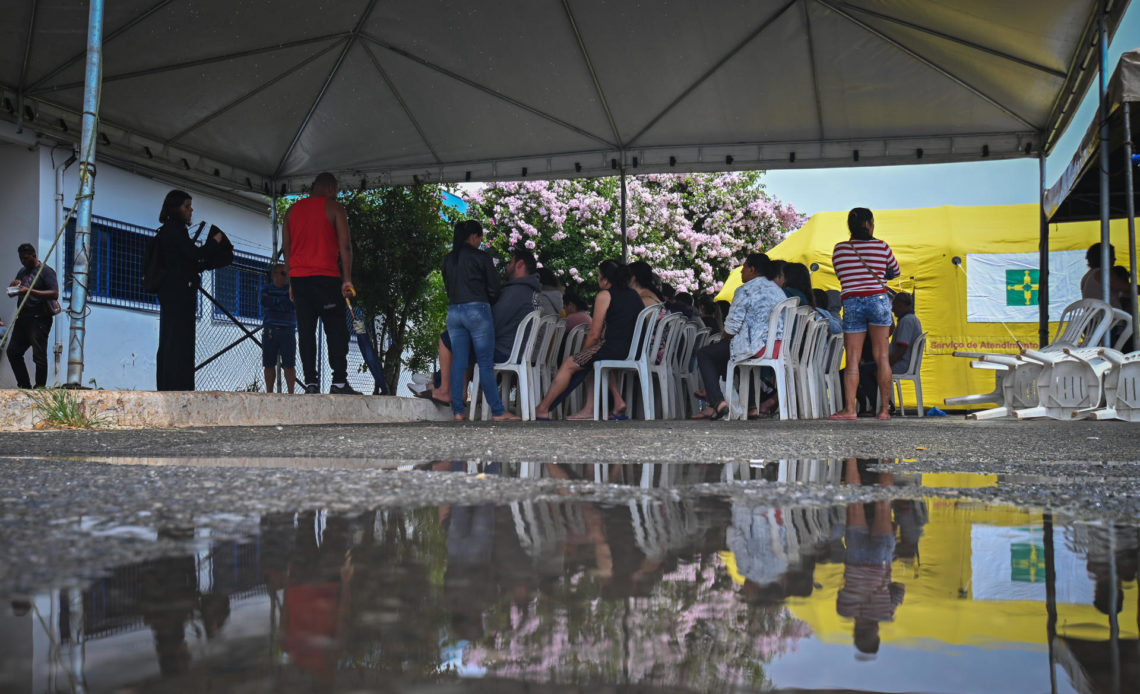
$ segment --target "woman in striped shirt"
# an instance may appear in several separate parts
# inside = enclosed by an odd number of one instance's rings
[[[849,212],[848,223],[851,239],[835,245],[831,262],[842,287],[844,337],[846,356],[846,368],[844,372],[845,407],[829,418],[835,420],[853,420],[857,418],[856,397],[860,377],[859,363],[866,335],[870,335],[872,350],[877,367],[877,378],[880,394],[880,408],[876,418],[883,420],[889,419],[891,372],[889,360],[888,336],[892,323],[891,306],[886,281],[900,275],[900,268],[889,246],[883,241],[873,238],[874,226],[873,214],[867,208],[854,208]]]

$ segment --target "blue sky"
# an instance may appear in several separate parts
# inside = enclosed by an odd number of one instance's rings
[[[802,170],[775,170],[768,172],[764,179],[770,193],[808,215],[823,211],[844,210],[859,206],[875,209],[889,209],[954,205],[994,205],[1039,202],[1039,172],[1036,158],[975,163],[946,164]],[[1097,84],[1096,80],[1069,127],[1046,161],[1046,186],[1052,186],[1069,162],[1096,113],[1097,103]],[[1140,2],[1131,2],[1109,48],[1108,62],[1110,74],[1123,51],[1140,46]]]

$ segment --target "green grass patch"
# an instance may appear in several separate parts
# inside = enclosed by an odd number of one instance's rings
[[[37,413],[34,424],[35,428],[60,428],[87,429],[105,426],[110,423],[105,417],[96,413],[88,413],[86,403],[80,401],[72,391],[61,389],[48,389],[28,392]]]

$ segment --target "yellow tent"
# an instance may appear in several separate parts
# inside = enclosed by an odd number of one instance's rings
[[[928,333],[927,348],[922,370],[925,406],[943,406],[944,398],[993,390],[993,372],[970,369],[968,360],[951,356],[955,350],[1018,352],[1017,341],[1032,348],[1038,346],[1038,326],[1036,322],[1007,322],[1008,329],[999,322],[967,322],[967,288],[968,254],[994,254],[1037,253],[1039,233],[1039,207],[1035,205],[875,210],[876,236],[891,245],[902,270],[902,277],[889,283],[893,288],[916,293],[916,313]],[[826,212],[813,215],[806,225],[768,252],[770,258],[821,266],[812,276],[814,288],[836,289],[840,288],[830,263],[834,244],[850,237],[846,227],[846,212]],[[1083,251],[1099,239],[1099,221],[1051,225],[1050,251]],[[1127,264],[1127,229],[1124,220],[1113,221],[1110,234],[1117,251],[1118,264]],[[907,402],[915,402],[912,389],[903,394]],[[963,260],[961,269],[950,262],[955,255]],[[734,270],[735,282],[739,285],[739,270]],[[1057,287],[1056,275],[1050,287]]]

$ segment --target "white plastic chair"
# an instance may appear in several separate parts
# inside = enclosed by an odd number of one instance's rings
[[[981,420],[1009,416],[1017,410],[1030,408],[1038,405],[1037,380],[1041,370],[1041,362],[1010,354],[955,351],[954,356],[972,359],[970,367],[995,371],[995,389],[989,393],[946,398],[944,402],[950,406],[987,404],[992,403],[999,406],[969,415],[969,418]],[[1047,353],[1059,351],[1067,347],[1084,347],[1097,345],[1118,318],[1108,303],[1095,299],[1082,299],[1067,306],[1060,317],[1057,331],[1051,343],[1039,351]]]
[[[912,348],[910,362],[905,372],[898,374],[892,374],[893,395],[900,414],[905,417],[905,406],[902,393],[902,381],[911,381],[914,385],[916,391],[917,407],[917,417],[925,417],[921,380],[921,370],[927,338],[927,332],[923,332],[915,342]]]
[[[828,416],[841,410],[843,406],[842,385],[842,373],[841,369],[844,347],[844,338],[842,333],[834,335],[830,335],[828,339],[827,358],[824,366],[823,377],[823,382],[825,389],[827,410],[823,415]]]
[[[555,315],[544,315],[539,326],[539,344],[535,352],[532,366],[536,385],[531,391],[531,412],[535,411],[543,393],[548,391],[554,376],[560,364],[558,358],[566,326],[566,321]]]
[[[555,367],[555,372],[567,358],[581,351],[590,328],[589,324],[580,324],[569,331],[565,336],[559,360]],[[577,412],[583,405],[585,396],[582,388],[576,388],[558,406],[559,415],[569,412]],[[543,392],[547,392],[548,387]]]
[[[1038,405],[1017,410],[1013,413],[1020,419],[1043,417],[1061,420],[1083,419],[1102,406],[1105,394],[1104,383],[1105,376],[1114,363],[1103,357],[1104,348],[1065,348],[1061,351],[1046,352],[1034,350],[1024,350],[1023,358],[1040,364],[1042,368],[1037,380]]]
[[[643,309],[635,320],[635,325],[628,353],[625,359],[599,360],[594,362],[594,420],[602,420],[602,412],[609,412],[609,388],[606,379],[609,371],[626,371],[636,374],[640,385],[646,420],[654,419],[652,385],[649,372],[650,350],[656,357],[656,344],[653,339],[657,318],[662,309],[659,303]]]
[[[674,313],[659,319],[655,333],[658,349],[649,356],[649,370],[651,381],[656,385],[659,397],[654,406],[654,412],[659,413],[660,419],[672,419],[678,417],[677,398],[677,388],[675,375],[678,347],[681,346],[686,320],[685,315]]]
[[[788,382],[788,356],[790,352],[787,336],[791,335],[795,328],[797,303],[799,299],[793,297],[780,302],[771,311],[767,333],[768,339],[761,357],[754,357],[737,362],[729,361],[725,382],[726,386],[725,393],[730,406],[730,418],[739,419],[747,419],[747,402],[752,379],[759,381],[761,368],[765,366],[771,367],[775,371],[777,395],[781,420],[794,417],[794,398]],[[739,403],[734,402],[729,391],[732,389],[737,371],[740,371]],[[778,356],[769,356],[773,345],[776,340],[783,340]]]
[[[694,323],[690,322],[685,325],[677,351],[674,366],[676,411],[679,418],[686,418],[696,412],[696,399],[695,395],[698,380],[693,357],[702,336],[702,329],[707,336],[707,329],[700,328]]]
[[[510,407],[511,377],[518,382],[517,392],[519,416],[524,420],[534,420],[531,392],[537,384],[533,366],[535,353],[539,343],[539,326],[542,320],[540,311],[535,310],[525,316],[518,326],[510,355],[506,362],[494,364],[494,371],[497,376],[501,375],[500,391],[504,406]],[[481,402],[483,420],[491,419],[492,412],[481,392],[479,369],[476,368],[472,379],[471,410],[473,420]]]
[[[1113,367],[1105,377],[1104,383],[1105,393],[1105,407],[1094,411],[1089,415],[1094,419],[1117,419],[1130,422],[1140,422],[1140,351],[1134,352],[1124,355],[1115,350],[1101,350],[1101,356],[1113,363]]]
[[[1119,327],[1119,333],[1116,341],[1112,344],[1112,348],[1119,352],[1132,334],[1132,318],[1131,313],[1123,310],[1113,308],[1113,318],[1108,332],[1116,331]]]
[[[826,322],[810,307],[800,306],[797,310],[797,323],[804,325],[797,358],[791,362],[795,390],[797,399],[796,408],[799,419],[813,419],[822,417],[821,377],[822,371],[818,362],[820,352],[824,351],[826,344]],[[821,336],[824,340],[821,345]]]

